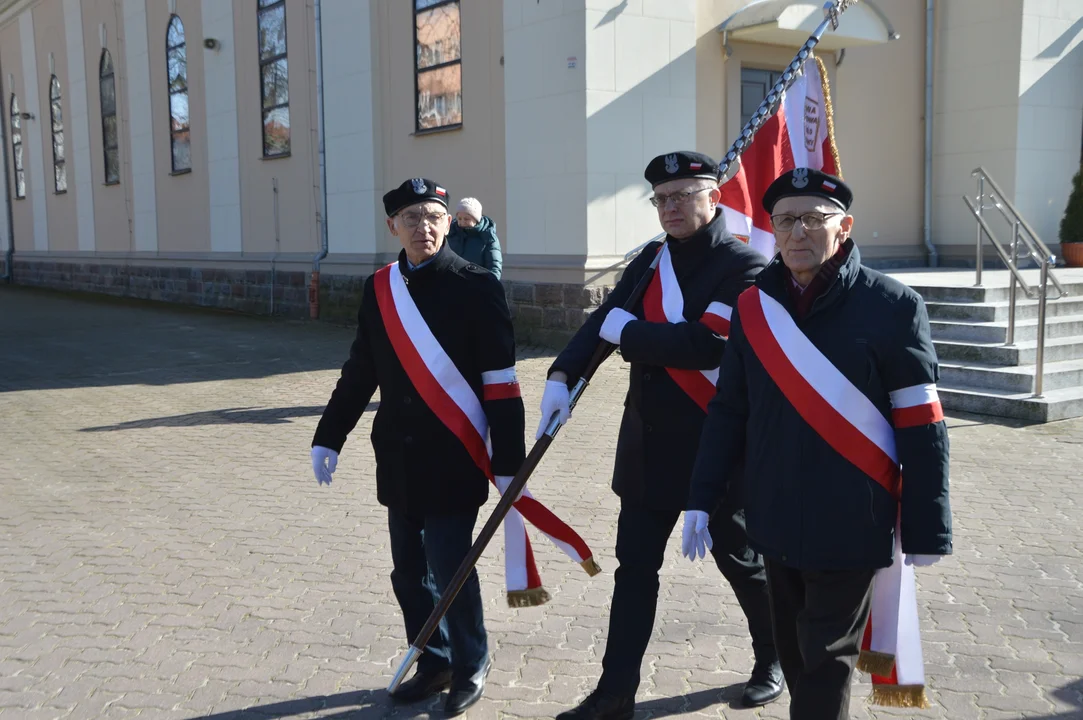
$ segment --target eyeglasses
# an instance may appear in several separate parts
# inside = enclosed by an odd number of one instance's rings
[[[405,227],[413,229],[419,226],[423,220],[431,226],[436,226],[449,216],[447,213],[431,213],[424,215],[418,213],[411,212],[407,213],[402,213],[399,215]]]
[[[651,204],[656,208],[660,208],[665,207],[671,200],[675,206],[680,206],[686,204],[693,196],[702,192],[717,189],[714,187],[702,187],[697,189],[679,192],[668,195],[661,195],[655,194],[649,199]]]
[[[812,212],[803,214],[798,217],[790,215],[783,214],[771,216],[771,222],[774,229],[781,232],[788,232],[792,230],[796,222],[800,220],[804,228],[811,231],[818,230],[823,228],[828,218],[834,217],[842,215],[842,213],[832,213],[828,214]]]

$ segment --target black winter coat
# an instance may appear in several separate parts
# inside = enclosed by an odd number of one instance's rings
[[[801,570],[873,569],[890,566],[894,553],[894,536],[900,504],[881,485],[839,454],[801,417],[767,373],[750,346],[741,325],[740,314],[735,311],[715,397],[710,403],[693,477],[688,508],[710,512],[727,490],[730,477],[724,470],[744,455],[743,497],[751,546],[770,559]],[[924,302],[917,293],[894,279],[862,266],[857,248],[853,247],[833,284],[814,303],[797,328],[892,422],[891,391],[937,382],[939,370]],[[901,527],[903,550],[909,554],[950,554],[952,545],[948,463],[949,446],[944,421],[895,429],[896,450],[902,469]],[[758,277],[755,284],[793,314],[789,272],[778,257]]]
[[[700,321],[709,303],[717,301],[733,307],[740,292],[749,287],[766,262],[759,253],[727,233],[720,214],[697,234],[683,241],[667,238],[673,266],[684,300],[684,316],[687,322],[677,324],[645,322],[642,299],[634,310],[637,320],[627,323],[621,335],[620,354],[630,365],[630,381],[618,439],[612,490],[626,502],[643,503],[660,509],[681,510],[686,506],[690,477],[705,416],[703,409],[677,385],[664,368],[704,370],[718,367],[727,341]],[[652,262],[661,243],[649,244],[630,264],[604,303],[594,311],[549,369],[566,372],[571,386],[579,379],[597,345],[602,322],[613,307],[622,307]],[[576,432],[573,418],[566,431]]]
[[[370,275],[364,286],[356,338],[339,380],[316,430],[312,444],[340,450],[378,387],[381,395],[371,435],[376,458],[377,492],[379,503],[402,512],[424,514],[458,513],[476,509],[486,502],[489,482],[460,441],[424,403],[396,355],[386,332]],[[434,336],[481,401],[482,373],[515,367],[515,343],[510,315],[502,285],[490,272],[457,256],[445,245],[430,263],[411,271],[402,252],[398,261],[409,292]],[[523,403],[520,397],[483,401],[483,407],[489,423],[493,453],[492,468],[495,475],[515,475],[525,456]]]

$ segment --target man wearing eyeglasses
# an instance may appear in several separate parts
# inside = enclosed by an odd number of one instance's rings
[[[457,256],[444,243],[452,220],[447,211],[447,190],[430,179],[414,178],[383,196],[389,231],[403,246],[397,262],[379,270],[365,281],[355,342],[315,433],[311,455],[317,483],[330,485],[343,445],[378,387],[381,399],[370,434],[375,452],[378,502],[387,507],[392,563],[391,583],[404,617],[407,639],[412,645],[442,593],[471,547],[478,508],[487,501],[489,468],[501,489],[506,488],[525,458],[524,411],[515,372],[515,347],[511,319],[502,285],[490,272]],[[450,687],[444,710],[458,716],[481,698],[490,666],[479,581],[473,571],[419,658],[416,675],[398,687],[392,698],[400,702],[417,702]],[[491,439],[491,459],[485,455],[485,425]]]
[[[711,400],[694,470],[686,521],[699,529],[706,514],[732,489],[733,477],[724,470],[745,457],[743,495],[750,541],[765,558],[776,642],[791,697],[790,716],[793,720],[848,719],[851,676],[862,647],[873,598],[873,577],[890,566],[898,580],[877,585],[873,627],[891,587],[900,588],[905,566],[928,566],[953,549],[948,474],[948,437],[935,385],[940,374],[922,297],[901,283],[863,266],[852,237],[851,190],[839,177],[800,167],[775,179],[762,200],[770,214],[779,253],[738,301],[715,398]],[[920,677],[920,665],[908,683],[900,655],[886,657],[901,687]],[[708,528],[698,532],[692,558],[704,556],[698,548],[710,541]]]
[[[649,244],[626,270],[603,305],[594,311],[551,367],[541,407],[542,420],[538,436],[555,413],[561,422],[568,420],[569,386],[579,379],[600,339],[619,347],[623,359],[630,363],[630,383],[618,439],[612,487],[621,500],[616,542],[617,568],[602,675],[595,690],[577,707],[558,716],[562,720],[613,720],[632,717],[642,661],[654,624],[661,568],[669,537],[687,502],[688,485],[708,402],[714,393],[714,380],[724,350],[732,305],[766,263],[761,255],[728,233],[720,210],[719,167],[711,158],[695,152],[675,152],[655,157],[644,171],[666,240]],[[755,656],[754,670],[742,696],[746,706],[763,705],[782,693],[782,677],[773,643],[762,559],[747,544],[739,495],[734,493],[716,511],[710,521],[715,561],[729,582],[747,618]],[[662,253],[653,282],[632,313],[621,308],[658,254]]]

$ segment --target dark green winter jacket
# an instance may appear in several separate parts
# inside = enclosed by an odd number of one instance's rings
[[[453,221],[447,239],[453,252],[469,262],[476,264],[490,271],[499,279],[501,275],[502,265],[502,256],[495,224],[488,216],[483,216],[478,225],[472,228],[461,228],[457,221]]]

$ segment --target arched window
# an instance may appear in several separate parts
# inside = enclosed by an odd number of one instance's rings
[[[106,184],[118,184],[120,179],[119,173],[118,134],[114,67],[109,51],[103,48],[100,60],[99,77],[104,158],[104,175]]]
[[[288,154],[290,150],[290,129],[286,32],[286,15],[285,0],[258,0],[259,58],[261,81],[261,93],[263,152],[264,158]]]
[[[13,154],[14,180],[15,199],[22,199],[26,197],[25,176],[23,165],[23,145],[21,133],[21,117],[18,102],[16,96],[12,94],[10,102],[11,138]]]
[[[54,74],[50,80],[49,95],[54,167],[54,188],[57,193],[64,193],[67,189],[65,155],[64,130],[61,102],[61,88],[57,78]]]
[[[167,65],[170,114],[170,130],[172,169],[174,173],[191,170],[189,111],[185,37],[183,23],[177,15],[171,15],[167,32]]]

